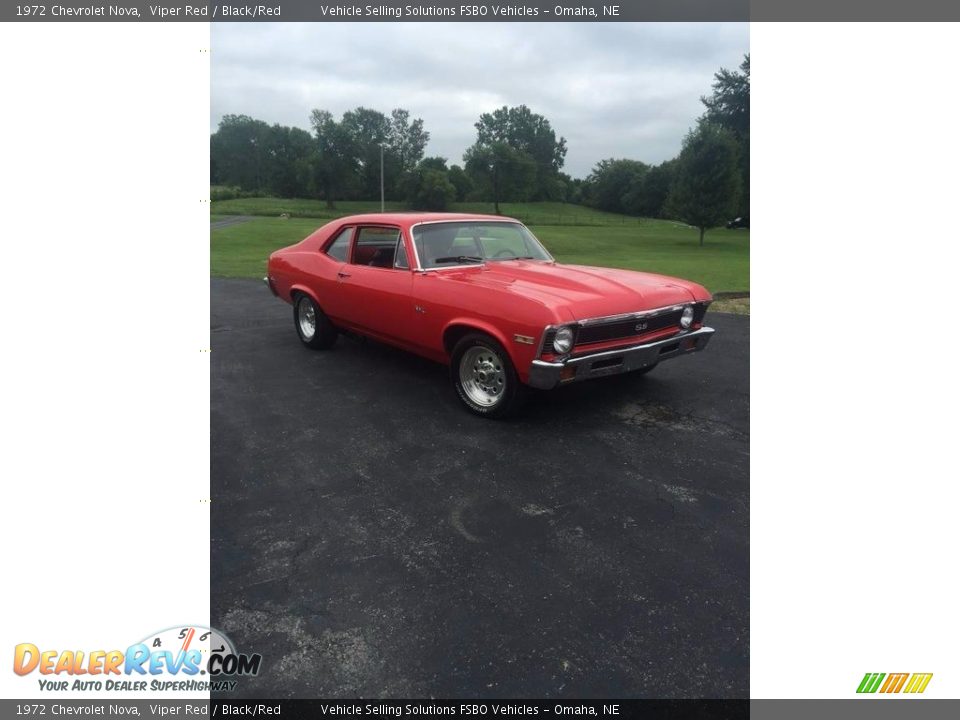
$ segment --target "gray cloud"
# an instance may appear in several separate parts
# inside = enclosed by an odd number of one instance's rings
[[[627,157],[655,163],[677,155],[684,135],[704,109],[698,98],[709,93],[713,75],[720,67],[736,68],[749,48],[748,24],[518,23],[311,23],[212,23],[211,132],[226,113],[246,114],[269,122],[308,128],[311,109],[324,108],[337,115],[360,105],[388,112],[395,107],[407,108],[413,117],[422,117],[431,136],[426,154],[443,156],[456,163],[475,138],[474,124],[480,114],[504,105],[525,104],[548,118],[557,133],[567,138],[568,149],[565,172],[583,178],[597,161],[610,157]]]

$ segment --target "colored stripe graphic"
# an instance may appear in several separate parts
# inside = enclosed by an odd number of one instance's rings
[[[891,673],[887,678],[880,690],[881,693],[899,693],[910,674],[908,673]]]
[[[913,674],[904,691],[906,693],[923,693],[932,678],[933,673],[917,673]]]
[[[923,693],[931,680],[934,673],[892,673],[888,675],[881,673],[871,673],[867,672],[864,676],[856,691],[858,693],[876,693],[879,689],[879,693],[888,694],[904,693],[915,694]]]
[[[885,673],[866,673],[856,692],[859,693],[875,693],[880,686],[881,681],[885,678]]]

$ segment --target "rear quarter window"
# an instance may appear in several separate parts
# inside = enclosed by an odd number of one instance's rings
[[[346,263],[348,257],[350,241],[353,230],[352,226],[351,228],[346,228],[340,232],[334,240],[326,248],[325,253],[332,258]]]

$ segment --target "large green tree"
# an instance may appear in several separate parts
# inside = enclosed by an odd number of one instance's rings
[[[381,170],[381,159],[385,194],[389,199],[399,199],[406,177],[422,158],[430,134],[424,130],[423,120],[418,118],[411,121],[409,111],[401,108],[394,109],[389,117],[379,111],[362,106],[344,113],[341,123],[350,136],[351,146],[356,155],[356,169],[360,197],[370,199],[380,196]]]
[[[273,125],[268,133],[266,146],[267,164],[266,168],[267,176],[266,181],[269,192],[273,195],[281,197],[309,197],[312,185],[312,173],[311,162],[314,149],[314,142],[309,132],[299,128]]]
[[[473,189],[473,182],[461,166],[454,164],[449,168],[448,177],[449,180],[456,190],[456,200],[460,202],[466,201]]]
[[[514,107],[504,106],[490,113],[483,113],[476,124],[477,140],[464,155],[465,168],[475,183],[489,191],[497,208],[502,200],[554,200],[561,188],[557,181],[567,151],[565,139],[557,136],[550,123],[544,116],[533,112],[525,105]]]
[[[741,190],[741,180],[738,163],[738,145],[731,131],[702,120],[684,139],[682,151],[676,161],[676,173],[671,191],[666,202],[669,212],[675,217],[699,229],[701,247],[707,229],[713,227],[730,218],[737,207]]]
[[[464,153],[465,170],[484,198],[494,201],[495,213],[500,214],[500,202],[506,200],[521,202],[530,200],[533,192],[533,186],[537,172],[536,163],[529,154],[513,147],[505,142],[494,141],[484,144],[477,143]]]
[[[406,180],[407,192],[407,201],[413,209],[441,211],[446,210],[450,203],[456,199],[457,190],[450,180],[446,160],[440,157],[425,158],[409,173]]]
[[[351,130],[341,122],[337,122],[329,111],[316,109],[311,112],[311,123],[316,141],[313,165],[316,184],[321,191],[328,208],[333,208],[335,199],[347,194],[355,182],[358,168],[357,153]]]
[[[221,184],[239,187],[244,190],[262,191],[266,189],[266,176],[265,167],[270,126],[264,122],[245,115],[231,115],[223,116],[216,132],[211,137],[211,162],[215,170],[215,176],[210,179],[213,184]]]
[[[384,113],[366,107],[359,107],[344,113],[341,124],[350,137],[350,144],[354,151],[361,198],[371,199],[380,197],[381,167],[381,149],[384,154],[384,174],[388,177],[391,190],[395,187],[398,175],[398,169],[393,157],[389,155],[386,146],[390,131],[390,121]]]
[[[630,188],[639,186],[649,169],[645,163],[633,160],[611,158],[599,162],[585,181],[589,188],[589,202],[593,206],[606,211],[619,213],[628,212],[624,202]]]
[[[388,135],[388,144],[391,154],[396,160],[401,173],[405,173],[413,169],[423,157],[425,148],[430,136],[428,132],[424,130],[424,122],[420,117],[411,121],[409,111],[401,108],[397,108],[391,111]]]
[[[655,218],[663,216],[664,205],[670,190],[675,173],[675,160],[670,160],[649,168],[646,172],[635,177],[621,198],[624,213],[644,217]]]
[[[722,68],[714,77],[711,96],[700,98],[706,107],[705,119],[709,122],[730,131],[738,144],[742,193],[736,214],[743,217],[749,217],[750,208],[749,189],[750,177],[749,173],[750,159],[750,57],[748,53],[739,67],[739,71],[732,71]]]

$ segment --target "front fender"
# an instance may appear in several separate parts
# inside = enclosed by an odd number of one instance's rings
[[[465,328],[472,331],[482,332],[496,339],[507,352],[522,382],[526,383],[528,379],[530,366],[536,352],[537,345],[540,340],[540,334],[533,336],[533,344],[520,344],[496,325],[486,320],[474,317],[457,317],[449,321],[443,328],[442,338],[446,338],[449,331],[458,328]]]

